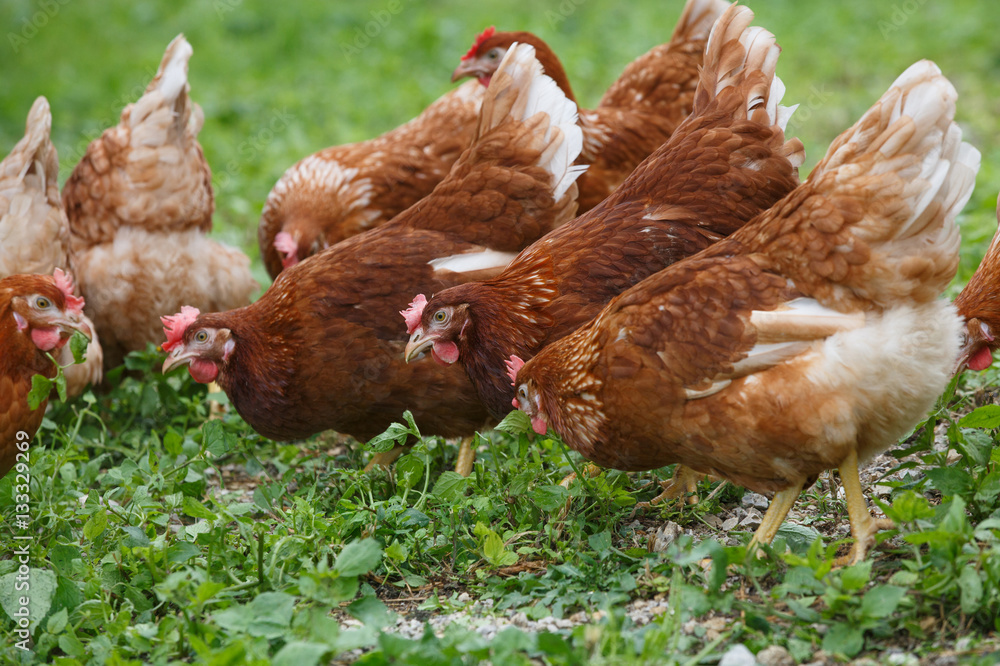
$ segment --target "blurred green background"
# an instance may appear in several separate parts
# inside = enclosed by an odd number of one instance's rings
[[[0,68],[4,89],[0,102],[0,154],[5,154],[22,135],[24,119],[35,96],[45,94],[53,106],[53,138],[59,150],[64,181],[89,141],[116,121],[123,105],[139,96],[153,74],[168,41],[183,31],[195,49],[189,72],[193,99],[202,105],[207,119],[200,138],[215,176],[217,207],[215,234],[257,256],[256,227],[263,201],[274,182],[294,161],[325,146],[370,138],[407,120],[448,89],[450,73],[479,31],[488,25],[532,31],[545,39],[562,59],[581,105],[592,106],[630,60],[669,37],[683,4],[680,0],[618,2],[613,0],[590,0],[481,2],[392,0],[349,2],[241,0],[157,1],[1,0]],[[778,71],[787,86],[786,103],[801,103],[790,129],[806,143],[808,168],[815,164],[831,140],[857,118],[907,65],[922,57],[935,60],[959,90],[958,118],[969,140],[984,154],[976,192],[963,217],[963,260],[958,282],[964,282],[975,268],[995,228],[995,201],[1000,179],[1000,45],[993,8],[981,0],[844,1],[816,3],[788,0],[748,2],[760,24],[775,33],[784,50]]]

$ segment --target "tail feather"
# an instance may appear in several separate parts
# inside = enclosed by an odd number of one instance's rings
[[[764,215],[779,224],[752,225],[745,233],[758,234],[750,251],[761,251],[809,293],[833,305],[890,307],[901,302],[926,302],[938,297],[956,273],[960,235],[954,220],[971,195],[980,161],[980,152],[962,140],[962,132],[954,121],[956,90],[933,63],[923,60],[907,69],[857,123],[835,140],[806,183]],[[797,233],[787,236],[792,224]]]
[[[692,115],[702,115],[712,103],[729,104],[728,95],[736,94],[741,106],[733,111],[737,116],[770,126],[783,133],[796,106],[786,107],[780,103],[785,93],[785,86],[775,72],[781,50],[773,34],[759,26],[749,27],[755,15],[748,7],[733,5],[728,7],[712,28],[696,93]],[[785,142],[784,154],[796,168],[804,162],[804,147],[797,138]]]
[[[543,71],[541,64],[536,60],[534,48],[527,44],[514,44],[507,52],[497,71],[493,76],[484,99],[475,141],[510,119],[524,123],[541,113],[549,116],[542,139],[545,145],[539,161],[540,165],[553,175],[554,196],[557,200],[562,199],[586,167],[573,165],[582,148],[583,142],[582,132],[577,123],[577,107]]]
[[[691,41],[703,39],[707,36],[716,20],[728,7],[729,3],[724,0],[688,0],[671,37],[671,42]]]

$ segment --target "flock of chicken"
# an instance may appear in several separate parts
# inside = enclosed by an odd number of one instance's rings
[[[283,441],[330,429],[368,440],[410,409],[424,434],[465,438],[519,407],[537,432],[553,430],[595,463],[629,471],[680,464],[664,495],[676,498],[707,473],[775,496],[754,541],[770,542],[798,494],[825,469],[840,469],[855,543],[848,561],[862,559],[880,526],[867,510],[857,465],[893,444],[926,413],[956,370],[989,367],[995,338],[998,277],[987,259],[955,306],[939,298],[958,268],[959,233],[954,221],[971,194],[980,160],[953,120],[957,93],[932,62],[921,61],[908,68],[860,120],[836,139],[806,182],[799,182],[802,142],[784,135],[792,109],[781,105],[784,87],[775,73],[780,48],[748,9],[716,0],[688,0],[671,40],[633,61],[594,110],[578,110],[564,69],[546,44],[530,33],[484,31],[461,61],[452,78],[472,77],[408,123],[371,141],[325,149],[290,167],[267,198],[259,228],[262,258],[275,283],[254,303],[247,257],[208,238],[214,204],[209,167],[196,140],[204,115],[188,98],[187,67],[192,49],[182,36],[172,41],[147,92],[90,147],[59,195],[48,104],[40,97],[29,114],[26,135],[0,167],[0,404],[0,476],[13,466],[19,431],[34,435],[43,412],[26,407],[32,374],[55,375],[50,353],[67,366],[65,342],[78,329],[92,339],[85,365],[65,368],[75,394],[135,349],[166,338],[164,371],[184,364],[197,382],[218,382],[242,417],[260,434]],[[473,453],[465,439],[458,471],[468,474]]]

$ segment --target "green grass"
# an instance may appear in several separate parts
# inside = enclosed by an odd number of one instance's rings
[[[801,543],[791,531],[765,560],[747,559],[743,547],[682,538],[664,553],[645,553],[646,533],[668,517],[686,526],[739,500],[740,493],[726,493],[681,516],[667,510],[643,513],[638,528],[628,516],[652,491],[636,489],[651,477],[611,473],[564,490],[557,482],[581,460],[551,438],[530,442],[519,429],[493,435],[469,480],[450,474],[455,448],[428,438],[387,473],[362,474],[364,451],[325,434],[305,444],[275,444],[257,436],[234,414],[208,423],[204,389],[179,375],[164,378],[151,371],[159,359],[152,352],[129,358],[135,372],[112,392],[53,409],[32,449],[30,561],[34,570],[34,655],[17,650],[10,617],[17,564],[6,544],[14,532],[13,475],[0,482],[5,548],[0,554],[1,654],[12,663],[320,663],[363,646],[365,663],[529,663],[712,663],[733,644],[785,646],[801,662],[821,649],[845,659],[898,647],[921,656],[948,652],[966,635],[962,661],[994,664],[1000,599],[997,420],[989,410],[962,425],[948,422],[997,381],[996,370],[966,380],[937,415],[963,460],[950,464],[923,433],[905,443],[931,472],[893,489],[887,512],[902,524],[903,539],[875,562],[833,571],[830,542]],[[395,3],[301,3],[283,11],[262,0],[209,0],[198,2],[33,3],[11,0],[0,5],[0,59],[5,85],[0,104],[0,153],[14,145],[35,95],[49,97],[64,180],[89,139],[116,121],[122,106],[140,95],[170,38],[183,31],[195,48],[190,74],[193,98],[206,110],[201,140],[216,178],[216,234],[256,257],[256,223],[267,192],[287,166],[321,147],[371,137],[410,118],[447,89],[450,72],[477,32],[487,25],[532,30],[547,40],[562,58],[581,103],[592,106],[629,60],[668,37],[681,3],[597,1],[550,3],[403,2],[359,53],[349,51],[360,29]],[[995,227],[995,194],[1000,185],[1000,60],[990,8],[983,2],[807,3],[782,0],[750,5],[785,48],[778,70],[787,86],[786,102],[802,103],[790,127],[805,143],[810,168],[835,136],[857,118],[905,67],[921,57],[935,59],[959,90],[958,120],[984,159],[976,191],[962,218],[963,248],[958,285],[971,275]],[[384,632],[404,597],[422,597],[422,614],[438,614],[460,607],[463,591],[532,617],[604,611],[603,618],[557,634],[509,629],[491,642],[458,625],[413,643]],[[629,599],[668,598],[671,609],[643,628],[632,625],[622,610]],[[685,622],[717,613],[730,618],[721,636],[684,630]],[[839,500],[808,493],[804,498],[843,513]],[[354,629],[340,627],[348,615],[361,621]],[[41,28],[21,32],[34,16]],[[516,574],[509,566],[540,565]]]

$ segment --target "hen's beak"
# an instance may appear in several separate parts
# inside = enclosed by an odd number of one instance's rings
[[[490,74],[481,65],[476,58],[461,63],[454,71],[451,78],[451,82],[456,82],[461,79],[467,77],[473,77],[478,78]]]
[[[50,319],[47,323],[60,331],[61,336],[70,337],[76,332],[83,334],[89,341],[93,339],[93,333],[86,321],[82,313],[69,311],[60,314]]]
[[[161,372],[165,374],[174,367],[186,365],[190,363],[195,358],[196,354],[187,350],[185,347],[181,346],[171,352],[164,361]]]
[[[417,328],[411,336],[404,350],[404,359],[407,363],[420,354],[432,347],[435,340],[434,336],[425,336],[422,328]]]

